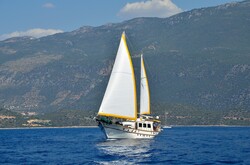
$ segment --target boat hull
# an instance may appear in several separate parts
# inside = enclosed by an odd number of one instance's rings
[[[155,137],[155,136],[159,134],[159,132],[157,131],[149,131],[141,130],[130,128],[126,128],[121,125],[111,124],[107,124],[100,122],[99,121],[99,126],[105,135],[107,139],[151,139]]]

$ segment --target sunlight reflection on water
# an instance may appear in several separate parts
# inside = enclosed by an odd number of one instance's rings
[[[106,157],[105,161],[98,162],[96,163],[105,164],[118,164],[116,163],[123,164],[134,164],[135,162],[142,161],[146,158],[150,157],[151,155],[150,151],[150,147],[152,140],[148,140],[128,139],[124,139],[120,140],[107,140],[103,142],[98,143],[96,147],[99,150],[102,157]]]

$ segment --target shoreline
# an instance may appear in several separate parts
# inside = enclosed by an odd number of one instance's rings
[[[69,128],[98,128],[98,126],[63,126],[61,127],[16,127],[4,128],[0,128],[0,130],[4,130],[19,129],[52,129]],[[182,127],[250,127],[250,126],[236,125],[163,125],[162,128],[167,129],[177,127],[175,128]],[[165,127],[167,128],[164,128]]]
[[[166,126],[175,127],[250,127],[250,125],[245,125],[247,126],[243,125],[168,125]]]
[[[64,126],[60,127],[18,127],[4,128],[0,128],[0,130],[15,129],[53,129],[68,128],[98,128],[98,126]]]

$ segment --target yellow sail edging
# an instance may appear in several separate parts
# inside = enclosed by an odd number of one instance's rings
[[[125,119],[132,120],[136,120],[136,118],[131,117],[127,116],[117,115],[111,114],[100,112],[99,111],[98,115],[103,116],[112,117]]]
[[[134,113],[134,120],[138,119],[137,118],[137,100],[136,87],[136,83],[135,79],[134,70],[131,57],[127,44],[125,34],[125,32],[122,33],[122,38],[125,44],[125,45],[127,52],[128,57],[130,62],[130,66],[132,71],[132,75],[134,87],[134,104],[135,108]]]
[[[129,116],[125,116],[113,114],[106,113],[102,112],[98,112],[98,115],[110,117],[120,118],[132,120],[136,120],[137,118],[137,104],[136,89],[136,84],[134,72],[132,61],[129,51],[126,41],[125,32],[123,32],[122,35],[121,39],[122,39],[125,45],[125,46],[129,60],[131,69],[132,71],[132,76],[134,87],[134,109],[135,107],[134,112],[134,117]]]

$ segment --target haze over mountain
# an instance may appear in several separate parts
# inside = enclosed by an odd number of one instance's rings
[[[69,109],[92,110],[97,112],[108,81],[122,32],[126,30],[127,39],[135,67],[135,73],[139,74],[140,53],[144,54],[151,90],[152,104],[178,104],[210,110],[230,110],[235,109],[250,110],[250,17],[250,1],[237,2],[214,7],[198,9],[178,14],[168,18],[138,18],[115,24],[109,24],[98,27],[82,27],[74,31],[57,34],[36,39],[29,37],[11,38],[0,42],[0,105],[7,109],[20,112],[25,111],[50,112],[61,109]]]

